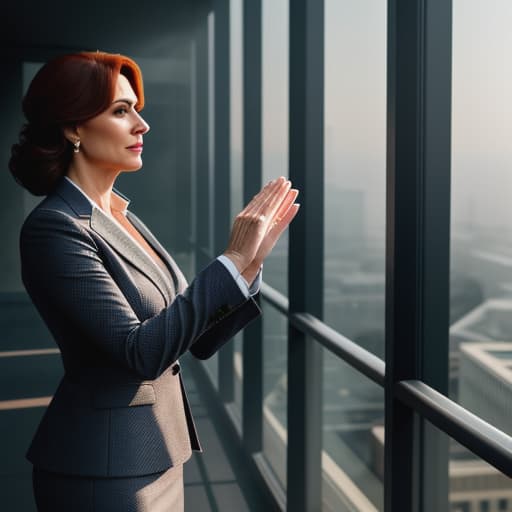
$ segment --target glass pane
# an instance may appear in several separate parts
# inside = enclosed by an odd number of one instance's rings
[[[448,474],[448,485],[444,482],[436,482],[438,489],[424,489],[424,494],[428,499],[432,499],[432,495],[443,489],[443,498],[437,503],[426,504],[426,506],[434,507],[441,512],[446,508],[448,502],[448,512],[512,512],[512,480],[469,450],[452,439],[428,422],[425,425],[440,439],[439,445],[449,452],[448,473],[442,468],[435,475]],[[432,447],[427,446],[425,450],[430,451]],[[445,499],[448,492],[448,500]]]
[[[231,194],[231,213],[232,217],[239,213],[243,207],[243,57],[242,52],[243,48],[242,27],[243,5],[242,0],[230,0],[230,148]]]
[[[286,450],[287,428],[287,318],[263,301],[263,328],[264,350],[263,376],[264,402],[263,431],[263,453],[284,489],[286,485]]]
[[[382,388],[362,375],[328,351],[324,350],[323,411],[323,452],[322,456],[323,478],[323,510],[369,512],[383,510],[384,436],[384,392]]]
[[[450,395],[462,405],[512,435],[511,413],[512,391],[512,204],[509,197],[512,186],[512,154],[510,142],[510,120],[512,116],[512,67],[509,57],[512,40],[509,23],[512,18],[512,4],[506,0],[494,0],[491,7],[476,0],[454,0],[452,124],[452,172],[450,350]]]
[[[242,50],[243,46],[242,33],[242,23],[243,5],[242,0],[230,0],[230,113],[231,117],[230,122],[230,151],[231,159],[230,163],[231,183],[231,217],[234,218],[243,208],[243,91],[242,83],[243,63]],[[234,389],[236,414],[241,418],[242,410],[242,364],[243,336],[241,332],[235,337],[234,370]]]
[[[324,306],[326,323],[380,357],[384,356],[385,250],[386,140],[386,67],[387,7],[384,1],[325,0],[325,293]]]
[[[264,183],[279,176],[288,176],[288,29],[289,25],[288,2],[271,0],[263,0],[262,5],[262,144],[263,148],[262,161],[262,171]],[[264,272],[264,280],[282,293],[287,294],[287,265],[288,237],[286,232],[278,242],[269,256],[265,261]]]

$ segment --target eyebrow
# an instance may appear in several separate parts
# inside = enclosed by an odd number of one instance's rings
[[[130,107],[138,102],[136,101],[134,101],[130,99],[121,98],[123,99],[118,99],[113,101],[112,104],[119,103],[125,103],[129,105]]]

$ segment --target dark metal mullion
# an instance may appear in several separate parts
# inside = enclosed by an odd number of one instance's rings
[[[394,397],[394,385],[397,381],[418,378],[418,326],[420,311],[418,245],[417,234],[420,229],[419,200],[419,158],[418,81],[418,47],[417,28],[418,6],[423,0],[388,0],[387,164],[386,291],[386,314],[385,461],[384,496],[385,512],[418,512],[417,501],[413,502],[413,490],[418,489],[417,470],[413,462],[415,427],[413,411]]]
[[[289,244],[289,284],[290,314],[308,312],[321,319],[323,315],[323,268],[324,166],[323,162],[324,146],[323,134],[324,128],[324,0],[295,0],[289,3],[290,20],[289,25],[290,34],[289,107],[289,171],[292,182],[301,192],[301,212],[291,225]],[[322,346],[289,323],[288,338],[288,375],[287,510],[295,512],[313,512],[321,509],[321,487],[322,477],[321,462],[322,440]]]
[[[450,263],[451,147],[451,128],[452,0],[430,0],[423,3],[423,57],[424,67],[423,76],[424,98],[423,128],[424,134],[423,215],[423,300],[420,373],[422,381],[444,395],[449,395],[449,327],[450,305],[449,297]],[[422,511],[435,510],[441,512],[447,512],[449,508],[449,438],[422,418],[421,424],[422,476],[420,488],[424,491],[421,500]]]
[[[214,0],[213,4],[214,10],[214,184],[214,236],[213,240],[214,256],[221,254],[227,246],[231,223],[230,196],[230,4],[229,0]],[[230,402],[234,400],[234,343],[227,343],[218,353],[218,366],[219,394],[223,402]]]
[[[414,411],[395,397],[395,383],[405,380],[425,380],[445,393],[447,380],[449,243],[450,83],[450,43],[451,3],[444,0],[388,0],[388,109],[387,224],[386,347],[386,387],[385,512],[435,510],[445,511],[447,507],[447,447],[442,438],[422,420],[415,422]]]
[[[262,9],[261,0],[245,0],[243,6],[243,133],[244,205],[254,196],[260,188],[262,183],[262,76]],[[263,336],[262,321],[260,317],[245,329],[243,335],[243,386],[242,419],[243,442],[249,453],[254,453],[262,450],[263,392]]]

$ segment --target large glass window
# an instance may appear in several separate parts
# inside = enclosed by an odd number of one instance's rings
[[[231,217],[233,218],[243,209],[243,54],[243,40],[242,36],[243,26],[243,0],[230,0],[230,141],[231,203]],[[240,332],[235,338],[234,368],[235,406],[236,413],[241,417],[242,405],[242,362],[243,336]]]
[[[323,452],[322,457],[323,483],[322,487],[324,510],[346,510],[361,512],[375,512],[383,509],[384,445],[384,390],[329,352],[324,349],[323,412]]]
[[[288,31],[289,22],[288,1],[262,0],[262,159],[262,174],[264,183],[281,176],[288,176],[288,171],[288,48],[289,44]],[[287,259],[288,237],[286,232],[278,242],[265,262],[264,271],[264,280],[282,293],[287,294]]]
[[[386,116],[386,3],[382,0],[326,0],[325,5],[325,274],[324,315],[325,322],[349,338],[380,357],[384,357],[385,238]]]
[[[288,397],[287,374],[287,318],[281,314],[271,306],[263,301],[263,328],[264,350],[263,369],[264,367],[263,400],[263,451],[265,458],[276,475],[282,487],[286,488],[286,454],[287,432],[287,407]]]
[[[288,1],[262,0],[262,175],[264,183],[281,175],[288,176],[288,83],[289,12]],[[286,486],[287,395],[287,319],[271,307],[265,304],[263,309],[264,369],[264,385],[263,448],[265,457],[284,490]],[[286,295],[288,290],[287,273],[288,237],[285,232],[265,262],[263,275],[265,282]]]
[[[325,224],[324,228],[325,250],[324,319],[326,323],[379,357],[384,358],[386,143],[386,47],[387,4],[383,1],[326,0],[325,5]],[[324,356],[324,406],[323,501],[325,510],[340,510],[375,511],[383,509],[383,483],[384,391],[326,350]]]
[[[512,187],[512,153],[511,149],[512,119],[512,65],[510,60],[512,4],[506,0],[496,0],[489,4],[476,0],[453,0],[453,11],[452,177],[450,347],[450,395],[465,407],[511,435],[512,371],[512,205],[510,198]]]
[[[510,479],[470,451],[428,423],[428,426],[438,432],[446,443],[449,454],[448,476],[449,480],[446,488],[448,493],[448,511],[453,512],[512,512],[512,483]],[[439,498],[437,505],[441,509],[446,503],[446,496]],[[440,471],[439,478],[446,472]],[[435,502],[429,505],[434,506]]]

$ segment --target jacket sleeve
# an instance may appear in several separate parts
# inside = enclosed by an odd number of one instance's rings
[[[23,282],[28,292],[56,339],[68,338],[72,332],[79,333],[79,337],[93,343],[117,363],[132,370],[145,379],[155,379],[188,349],[198,358],[207,358],[261,312],[253,298],[246,299],[225,267],[219,261],[214,261],[196,276],[190,285],[167,307],[153,317],[140,321],[120,288],[109,273],[102,260],[94,240],[86,230],[70,216],[60,211],[38,209],[27,219],[21,233],[20,244]]]

